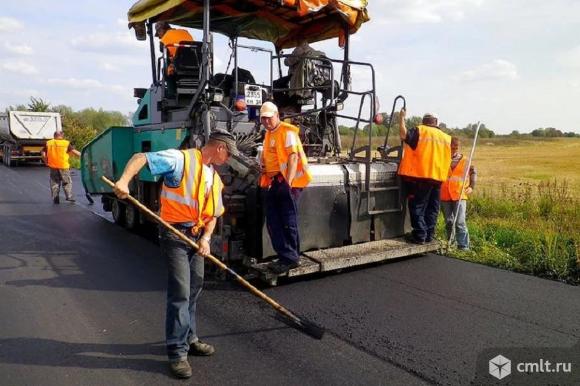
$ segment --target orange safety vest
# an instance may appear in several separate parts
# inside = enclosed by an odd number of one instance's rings
[[[414,151],[408,144],[404,143],[403,148],[403,154],[399,168],[398,175],[416,178],[429,179],[442,182],[447,179],[451,162],[451,137],[439,129],[424,125],[418,125],[419,137],[417,145]]]
[[[467,163],[464,157],[462,157],[454,168],[450,168],[449,177],[446,181],[444,181],[441,187],[441,201],[451,201],[466,200],[469,198],[465,192],[465,189],[470,186],[469,173],[466,177],[465,184],[463,184],[463,180]]]
[[[221,216],[225,211],[222,198],[223,183],[217,172],[213,171],[213,182],[211,190],[206,193],[206,172],[203,167],[201,151],[195,149],[183,150],[184,158],[184,167],[182,179],[178,187],[173,188],[163,184],[162,190],[160,196],[161,207],[160,212],[160,217],[170,223],[179,223],[194,222],[192,234],[197,234],[212,218]]]
[[[263,145],[264,149],[262,153],[262,164],[265,165],[264,159],[265,153],[269,150],[266,148],[275,148],[275,153],[277,157],[280,172],[287,181],[288,167],[288,160],[289,156],[287,153],[285,144],[286,140],[286,132],[293,131],[297,135],[298,162],[296,174],[291,187],[298,188],[304,188],[311,182],[312,176],[308,168],[308,161],[303,149],[301,142],[298,136],[299,130],[296,126],[284,122],[280,122],[278,128],[272,131],[266,129],[266,132]],[[259,185],[263,188],[268,188],[271,184],[272,179],[267,176],[267,173],[277,171],[275,170],[266,170],[266,173],[262,174]]]
[[[160,40],[165,47],[167,47],[168,52],[170,57],[174,57],[177,49],[174,45],[184,41],[189,42],[193,42],[194,40],[190,33],[186,30],[180,29],[169,29],[163,36]]]
[[[48,166],[54,169],[68,169],[70,168],[68,151],[70,144],[69,140],[59,139],[52,139],[47,141],[46,145]]]

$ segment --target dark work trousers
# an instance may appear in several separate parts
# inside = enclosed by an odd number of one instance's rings
[[[411,223],[413,229],[412,234],[417,241],[425,241],[429,242],[433,240],[437,219],[440,207],[440,195],[441,183],[436,181],[414,180],[404,180],[404,184],[408,200],[408,204]]]
[[[299,262],[300,245],[297,218],[297,205],[299,196],[302,190],[301,188],[291,188],[283,177],[280,175],[273,178],[272,184],[266,193],[266,219],[268,232],[271,240],[273,248],[276,252],[279,258],[294,262]]]
[[[190,343],[198,340],[196,326],[196,315],[197,301],[201,293],[204,281],[204,258],[196,253],[190,246],[164,227],[160,227],[159,231],[161,252],[163,257],[167,261],[168,271],[167,300],[166,307],[166,344],[167,354],[170,361],[177,361],[187,359]],[[191,226],[182,226],[178,224],[173,224],[175,228],[186,234],[192,241],[197,242],[198,237],[191,235]]]

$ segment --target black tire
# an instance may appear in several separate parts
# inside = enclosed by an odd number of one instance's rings
[[[112,216],[115,223],[119,225],[123,226],[125,222],[125,211],[124,207],[125,205],[118,200],[113,200],[111,207]]]
[[[12,159],[11,158],[11,151],[10,147],[6,147],[6,150],[4,158],[5,158],[5,165],[9,167],[11,167],[13,163]]]
[[[124,213],[125,219],[125,227],[130,230],[136,230],[139,226],[139,213],[137,209],[132,205],[124,205],[125,209]]]

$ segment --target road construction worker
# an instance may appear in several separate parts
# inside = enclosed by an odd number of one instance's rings
[[[210,135],[208,143],[199,150],[191,148],[183,150],[171,149],[162,151],[136,154],[129,160],[122,175],[115,185],[114,191],[119,199],[127,198],[129,191],[128,184],[146,164],[152,174],[163,176],[163,182],[160,198],[160,217],[172,225],[198,244],[200,248],[196,251],[164,227],[160,228],[159,238],[162,255],[168,266],[168,277],[166,315],[166,347],[171,373],[178,378],[189,378],[193,374],[187,358],[188,354],[205,356],[212,355],[215,350],[213,346],[199,340],[196,328],[196,311],[197,301],[202,289],[204,278],[204,256],[210,254],[210,243],[217,219],[225,210],[222,199],[223,184],[213,165],[225,164],[230,156],[238,154],[234,137],[226,131],[215,131]]]
[[[299,265],[300,246],[297,213],[297,205],[300,193],[308,184],[312,178],[308,168],[308,163],[299,136],[299,129],[295,126],[280,120],[277,106],[271,102],[265,102],[260,109],[260,120],[266,131],[263,144],[262,161],[263,171],[260,180],[260,186],[264,189],[266,197],[265,201],[267,229],[274,249],[279,257],[269,267],[273,272],[281,274]]]
[[[194,40],[190,33],[184,29],[179,29],[173,28],[166,22],[157,22],[155,28],[155,36],[159,38],[162,46],[167,47],[170,59],[174,57],[177,49],[174,45],[178,44],[181,42],[193,42]]]
[[[80,152],[74,148],[68,140],[64,139],[64,135],[62,131],[55,131],[53,139],[48,140],[41,153],[43,161],[50,169],[50,184],[51,196],[54,204],[59,204],[60,200],[59,196],[61,183],[64,191],[66,200],[70,202],[75,202],[72,190],[72,181],[70,172],[69,155],[80,157]]]
[[[466,225],[466,205],[468,197],[472,192],[475,185],[477,174],[473,165],[470,166],[469,173],[465,176],[468,160],[459,152],[460,144],[458,137],[452,137],[451,142],[451,147],[452,159],[448,179],[442,184],[441,191],[441,206],[444,216],[448,241],[450,239],[455,215],[457,216],[455,223],[455,238],[457,242],[458,250],[469,250],[469,236],[468,229]]]
[[[411,234],[406,236],[408,241],[418,244],[433,241],[435,228],[440,205],[440,193],[441,185],[447,178],[451,161],[451,137],[438,128],[438,118],[433,114],[425,114],[420,125],[407,130],[405,123],[406,110],[402,108],[399,114],[400,137],[403,142],[403,153],[398,172],[402,179],[404,192],[407,198],[411,223],[413,229]]]

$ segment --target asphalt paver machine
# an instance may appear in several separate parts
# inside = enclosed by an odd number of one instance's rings
[[[314,179],[299,199],[299,225],[302,258],[300,266],[288,272],[288,277],[341,269],[434,250],[439,246],[435,243],[422,245],[408,244],[402,237],[408,229],[408,216],[397,173],[401,155],[401,146],[388,147],[386,139],[378,154],[372,147],[372,130],[377,112],[374,67],[370,64],[349,59],[350,38],[368,19],[367,0],[140,0],[128,12],[129,24],[139,40],[149,40],[152,80],[150,88],[136,88],[133,92],[139,103],[130,127],[111,127],[98,136],[82,150],[82,181],[89,194],[100,194],[104,210],[111,211],[115,222],[134,230],[148,222],[134,207],[116,199],[110,188],[101,181],[101,175],[117,181],[130,157],[135,153],[204,145],[212,130],[227,130],[235,135],[241,154],[219,170],[225,184],[224,199],[226,214],[220,218],[212,242],[212,252],[225,262],[242,268],[248,276],[258,276],[273,284],[278,277],[267,269],[267,263],[275,256],[265,225],[263,195],[259,187],[259,159],[264,130],[259,124],[259,107],[268,99],[280,106],[281,118],[298,126]],[[165,21],[176,27],[192,28],[204,32],[201,41],[184,41],[175,45],[171,60],[167,46],[158,58],[153,30],[155,22]],[[159,208],[160,180],[144,168],[131,184],[132,195],[155,212]],[[238,67],[238,52],[242,49],[264,52],[269,60],[270,82],[257,83],[251,70]],[[229,37],[233,70],[222,73],[214,73],[214,32]],[[333,59],[316,50],[286,53],[285,50],[329,39],[337,39],[343,50],[343,58]],[[342,144],[337,123],[351,121],[357,130],[349,147]],[[272,49],[238,44],[238,38],[249,38],[273,43]],[[367,71],[366,84],[352,84],[352,72]],[[283,76],[282,63],[291,63],[293,73]],[[364,144],[357,146],[357,134],[363,125],[368,129],[358,134]]]

